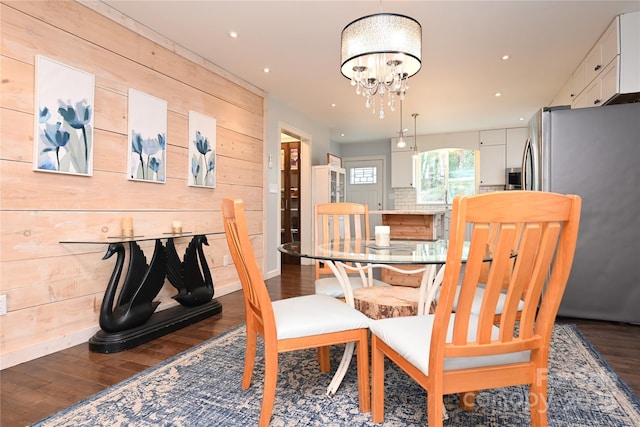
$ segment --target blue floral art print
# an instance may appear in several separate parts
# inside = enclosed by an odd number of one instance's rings
[[[93,172],[93,150],[94,76],[42,56],[37,56],[36,61],[37,74],[36,81],[36,104],[34,169],[38,171],[56,172],[91,176]]]
[[[166,179],[166,143],[167,121],[167,102],[131,88],[129,94],[129,128],[128,179],[158,183],[164,183]]]
[[[215,188],[216,184],[216,119],[191,111],[189,113],[189,173],[188,182],[190,186]]]

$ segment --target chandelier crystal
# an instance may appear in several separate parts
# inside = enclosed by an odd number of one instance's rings
[[[421,67],[422,27],[415,19],[400,14],[380,13],[362,17],[348,24],[342,31],[341,44],[341,73],[351,80],[351,85],[355,86],[357,95],[363,95],[366,99],[365,105],[376,114],[376,94],[381,98],[378,113],[380,119],[384,118],[385,102],[391,111],[395,111],[396,96],[402,101],[409,86],[407,80],[419,71]]]

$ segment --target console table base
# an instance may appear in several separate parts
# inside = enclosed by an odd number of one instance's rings
[[[144,324],[137,327],[122,331],[110,333],[100,330],[89,340],[89,349],[94,352],[101,353],[113,353],[130,349],[147,342],[222,312],[222,306],[216,299],[205,304],[193,307],[176,306],[153,314],[151,318]]]

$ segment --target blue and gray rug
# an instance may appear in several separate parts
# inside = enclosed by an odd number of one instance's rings
[[[244,392],[240,387],[244,356],[245,328],[239,327],[155,366],[39,422],[34,426],[249,426],[257,424],[261,407],[263,364],[260,348],[252,387]],[[549,426],[640,426],[640,399],[620,379],[573,325],[558,325],[554,332],[550,357],[549,388]],[[333,373],[324,374],[319,371],[314,350],[281,354],[277,393],[271,426],[374,426],[369,415],[358,410],[355,362],[351,368],[333,400],[324,394]],[[461,426],[511,426],[530,425],[526,386],[480,391],[473,412],[460,409],[457,395],[446,396],[445,403],[449,418],[444,425]],[[392,363],[386,363],[386,379],[385,426],[426,426],[426,393]],[[332,352],[332,367],[337,367],[343,348],[335,348]]]

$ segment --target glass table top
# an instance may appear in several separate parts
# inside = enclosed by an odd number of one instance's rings
[[[280,245],[277,250],[290,255],[321,260],[348,262],[358,262],[392,264],[445,264],[447,255],[448,240],[427,241],[423,240],[392,240],[388,247],[377,247],[374,241],[357,240],[346,240],[334,241],[314,246],[310,244],[304,245],[299,242],[291,242]],[[467,241],[463,250],[463,260],[468,256],[469,244]]]

